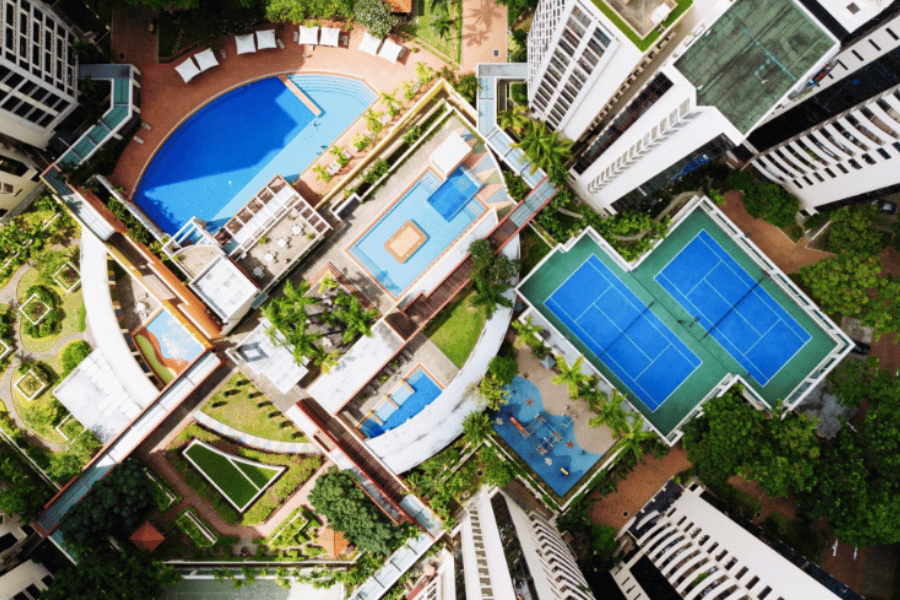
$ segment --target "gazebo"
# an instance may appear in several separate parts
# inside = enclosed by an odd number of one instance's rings
[[[320,527],[317,539],[317,544],[326,550],[327,556],[336,557],[346,551],[350,544],[343,536],[343,532],[335,531],[326,527]]]
[[[166,538],[147,520],[143,525],[130,536],[129,540],[133,542],[138,547],[149,552],[154,551]]]

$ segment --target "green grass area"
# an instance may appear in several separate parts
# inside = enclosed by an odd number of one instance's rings
[[[419,39],[427,45],[443,54],[452,61],[459,62],[461,53],[461,12],[458,4],[452,4],[450,13],[454,20],[454,27],[448,33],[445,39],[439,36],[434,24],[442,12],[434,6],[431,0],[414,0],[417,4],[418,15],[415,23],[400,24],[396,29],[402,32]]]
[[[39,362],[49,368],[53,375],[50,379],[50,385],[44,392],[30,402],[21,394],[16,386],[12,386],[13,391],[12,395],[16,410],[30,431],[45,441],[53,443],[66,443],[66,439],[54,428],[68,412],[63,407],[62,414],[58,420],[48,421],[38,416],[50,409],[50,404],[56,402],[52,394],[52,390],[59,381],[58,375],[61,371],[60,359],[58,355]],[[12,382],[17,381],[21,376],[17,370],[12,374]]]
[[[264,452],[258,450],[247,448],[196,425],[192,424],[182,430],[164,453],[165,458],[173,465],[188,486],[192,488],[198,495],[206,499],[226,522],[250,526],[262,523],[316,472],[323,462],[322,456],[318,454],[304,455],[286,455]],[[287,471],[283,474],[241,515],[190,463],[182,454],[182,450],[188,446],[194,439],[198,439],[224,452],[266,465],[287,467]],[[235,473],[243,477],[235,468]]]
[[[19,314],[19,330],[20,338],[24,347],[33,352],[45,352],[53,348],[60,339],[83,330],[79,328],[79,313],[85,308],[80,287],[73,292],[68,294],[56,285],[51,285],[52,290],[61,298],[60,308],[64,314],[59,330],[56,334],[41,338],[33,338],[25,332],[23,324],[24,318]],[[22,277],[17,288],[17,296],[21,304],[26,299],[23,294],[33,285],[38,284],[40,275],[38,270],[31,268]]]
[[[156,352],[151,342],[142,334],[133,336],[142,354],[150,367],[162,381],[165,384],[169,383],[175,376],[174,371],[160,362],[157,357]]]
[[[457,366],[461,368],[472,351],[486,320],[486,313],[484,309],[471,306],[475,295],[474,287],[465,290],[449,305],[442,310],[429,324],[425,331],[426,336]]]
[[[592,0],[594,4],[603,14],[609,18],[624,35],[642,51],[646,51],[654,43],[658,40],[660,36],[659,27],[656,28],[644,38],[640,38],[627,22],[619,16],[617,12],[614,10],[602,0]],[[664,30],[670,26],[683,14],[689,9],[694,0],[676,0],[677,6],[661,24],[661,28]]]
[[[283,442],[305,442],[306,438],[264,395],[260,390],[241,373],[236,373],[220,389],[207,400],[201,408],[202,412],[215,419],[238,430],[261,438]]]
[[[550,252],[551,248],[532,227],[527,227],[519,233],[521,248],[522,272],[523,277],[528,273]]]
[[[214,530],[209,527],[196,512],[189,508],[176,517],[174,522],[191,540],[197,547],[212,547],[216,541],[211,541],[200,529],[196,523],[192,519],[192,518],[204,524],[205,529],[215,537]]]
[[[249,504],[259,491],[269,485],[278,475],[281,470],[259,465],[242,464],[229,456],[204,445],[200,443],[195,443],[185,450],[185,454],[201,472],[205,476],[229,499],[242,511],[247,508]],[[242,473],[248,474],[246,478]]]

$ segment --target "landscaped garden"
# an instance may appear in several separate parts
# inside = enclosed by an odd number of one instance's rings
[[[181,431],[164,453],[165,458],[173,465],[187,484],[202,498],[208,501],[225,521],[236,524],[253,525],[263,522],[304,483],[310,479],[323,462],[321,455],[289,455],[269,453],[245,447],[204,429],[193,423]],[[229,456],[218,454],[214,457],[208,452],[200,452],[203,467],[221,487],[221,481],[229,492],[234,494],[237,504],[249,494],[251,498],[265,483],[262,477],[270,477],[275,469],[285,468],[284,473],[279,477],[240,512],[232,505],[232,501],[219,492],[183,454],[184,450],[196,440],[202,441],[210,448]],[[239,459],[258,464],[251,467]],[[248,479],[250,475],[255,478],[253,483]],[[239,486],[233,483],[243,481],[243,485]],[[222,480],[232,478],[233,482]],[[194,448],[204,448],[195,444]]]
[[[485,324],[486,312],[484,307],[472,306],[477,294],[473,287],[461,293],[430,322],[425,330],[425,334],[456,366],[461,368],[471,353]]]
[[[277,468],[268,466],[225,453],[195,439],[182,453],[197,470],[240,512],[245,511],[255,498],[265,490],[285,470],[284,466]]]
[[[246,433],[265,439],[283,442],[305,442],[304,436],[284,414],[251,382],[242,374],[237,372],[222,387],[205,402],[201,408],[202,412],[224,424]]]
[[[436,50],[439,55],[449,62],[460,63],[461,59],[461,42],[462,24],[461,3],[457,0],[414,0],[416,18],[410,22],[399,25],[396,29],[410,37],[420,40],[431,50]]]

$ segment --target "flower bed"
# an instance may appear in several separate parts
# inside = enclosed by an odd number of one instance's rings
[[[68,293],[73,291],[78,285],[80,281],[80,274],[77,268],[69,260],[54,273],[53,278],[55,283]]]
[[[37,325],[46,318],[52,307],[45,303],[44,304],[35,292],[22,305],[19,310],[33,325]]]
[[[30,368],[20,379],[16,381],[15,386],[29,402],[39,396],[50,384],[39,370]]]
[[[197,547],[212,547],[216,542],[218,538],[213,534],[211,529],[192,509],[188,508],[175,519],[175,523],[191,540]]]

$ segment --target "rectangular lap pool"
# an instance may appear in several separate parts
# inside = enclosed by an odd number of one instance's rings
[[[475,220],[485,212],[486,207],[474,197],[483,184],[466,167],[461,166],[443,182],[429,169],[347,250],[394,298],[399,297]]]
[[[411,418],[417,415],[440,395],[442,390],[437,384],[420,366],[398,384],[397,388],[382,403],[375,407],[371,414],[359,426],[360,430],[369,438],[374,438],[401,425]]]

